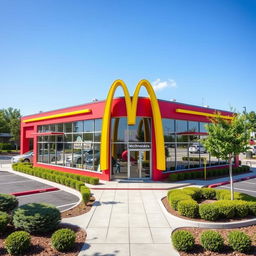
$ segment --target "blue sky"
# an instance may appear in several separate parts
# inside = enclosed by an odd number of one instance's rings
[[[130,1],[106,0],[102,1],[32,0],[14,1],[0,0],[0,108],[12,107],[19,108],[24,115],[90,102],[94,98],[104,100],[113,81],[120,78],[125,81],[131,93],[140,79],[145,78],[155,85],[158,98],[168,100],[174,98],[178,101],[196,105],[208,105],[215,108],[228,110],[232,107],[241,112],[246,105],[247,111],[256,110],[256,0],[202,0]]]

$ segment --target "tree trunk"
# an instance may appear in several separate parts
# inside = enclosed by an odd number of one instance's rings
[[[232,168],[232,156],[230,156],[229,159],[229,167],[230,181],[231,195],[231,200],[234,200],[234,190],[233,183]]]

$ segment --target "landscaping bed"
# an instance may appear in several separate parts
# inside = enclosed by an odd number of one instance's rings
[[[77,256],[79,253],[85,241],[86,236],[86,232],[78,227],[66,225],[60,225],[60,228],[69,228],[73,230],[76,234],[75,246],[74,247],[71,251],[65,252],[60,252],[52,248],[51,243],[51,237],[52,233],[50,233],[42,235],[31,235],[31,244],[32,244],[29,249],[24,255],[33,256],[37,255],[38,256]],[[4,234],[0,235],[0,255],[3,256],[10,256],[4,248],[4,241],[7,237],[9,235],[13,232],[14,232],[14,228],[13,227],[9,226]]]
[[[167,198],[163,199],[163,203],[168,211],[172,214],[178,216],[182,216],[194,220],[202,219],[206,221],[222,221],[230,221],[240,219],[246,219],[251,218],[256,216],[256,198],[252,196],[242,193],[234,192],[234,199],[236,200],[231,200],[231,195],[229,190],[219,190],[211,188],[186,187],[182,189],[176,189],[168,191]]]
[[[207,229],[193,228],[182,228],[178,230],[185,230],[191,232],[193,236],[195,239],[195,245],[192,250],[188,252],[180,251],[179,252],[181,256],[234,256],[255,256],[256,254],[256,227],[255,225],[253,226],[245,227],[241,228],[233,229],[232,230],[238,230],[243,232],[250,236],[252,240],[252,244],[251,248],[248,252],[244,253],[236,251],[235,251],[228,245],[227,238],[228,233],[231,231],[230,229],[210,229],[216,231],[224,238],[224,245],[220,252],[215,252],[207,250],[205,250],[201,244],[200,239],[201,233]]]
[[[73,208],[69,210],[65,211],[61,213],[61,217],[64,218],[75,217],[86,213],[90,211],[92,207],[94,202],[95,202],[95,198],[91,196],[90,199],[90,201],[86,204],[83,202],[80,203],[80,204]]]

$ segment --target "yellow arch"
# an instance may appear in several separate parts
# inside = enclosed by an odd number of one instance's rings
[[[120,86],[123,90],[125,98],[126,109],[127,113],[127,119],[128,125],[134,125],[136,122],[136,117],[138,97],[141,88],[143,85],[146,89],[149,95],[151,103],[151,107],[153,115],[154,128],[156,141],[156,163],[157,169],[162,170],[166,170],[165,161],[164,146],[164,142],[162,122],[161,115],[157,99],[154,91],[150,83],[146,80],[141,80],[136,87],[136,88],[133,96],[131,100],[126,84],[121,80],[115,80],[110,89],[107,97],[103,119],[102,126],[102,130],[100,156],[100,166],[101,170],[105,170],[109,169],[109,161],[110,139],[110,131],[111,111],[112,103],[115,91]]]

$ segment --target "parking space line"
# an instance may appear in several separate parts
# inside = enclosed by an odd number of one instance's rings
[[[49,191],[42,193],[38,193],[34,194],[26,195],[19,196],[19,198],[23,197],[34,196],[38,195],[42,196],[42,194],[46,194],[60,192],[64,192],[61,190],[57,190],[59,191]]]
[[[245,181],[242,182],[245,183],[252,184],[256,185],[256,183]]]
[[[238,190],[250,192],[256,193],[256,191],[252,190],[242,189],[236,187],[233,189]],[[230,189],[230,187],[226,186],[221,186],[221,187]]]
[[[65,204],[65,205],[56,206],[57,208],[61,208],[67,206],[76,205],[74,204],[78,203],[78,201],[74,203]]]
[[[19,183],[30,182],[36,182],[33,180],[26,180],[24,181],[20,181],[12,182],[4,183],[0,183],[0,185],[13,184]]]

